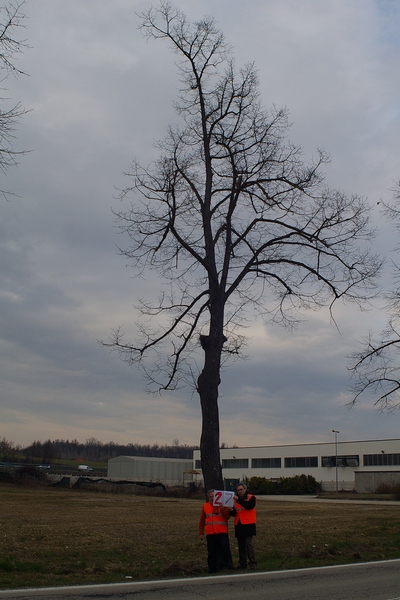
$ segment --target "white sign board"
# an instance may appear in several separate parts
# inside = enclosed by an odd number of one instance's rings
[[[214,493],[213,505],[216,506],[234,507],[234,492],[232,491],[225,491],[215,490]]]

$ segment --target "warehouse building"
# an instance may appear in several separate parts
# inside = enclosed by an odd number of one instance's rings
[[[108,461],[107,477],[113,479],[119,479],[130,480],[140,482],[159,482],[169,486],[181,485],[193,479],[193,475],[187,472],[192,471],[193,460],[189,459],[182,459],[162,458],[131,456],[119,456]]]
[[[395,483],[400,481],[400,439],[353,441],[340,441],[336,431],[336,436],[333,442],[290,445],[237,448],[221,448],[221,460],[226,489],[233,489],[238,481],[256,476],[274,479],[304,474],[313,476],[320,484],[324,491],[343,490],[349,491],[354,489],[358,492],[374,491],[380,483]],[[194,450],[193,465],[195,469],[201,469],[199,450]]]

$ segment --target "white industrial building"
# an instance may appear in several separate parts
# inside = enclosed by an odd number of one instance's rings
[[[339,490],[374,491],[380,482],[391,483],[400,482],[400,439],[353,441],[342,441],[337,438],[333,442],[290,445],[235,448],[221,448],[221,460],[226,489],[232,489],[238,481],[256,476],[274,479],[304,474],[313,476],[325,491]],[[199,450],[194,450],[193,467],[201,470]]]
[[[134,456],[120,456],[108,460],[107,477],[113,479],[122,479],[140,482],[159,482],[169,486],[180,485],[193,479],[192,473],[184,473],[192,470],[193,461],[190,459],[183,459],[161,458]]]

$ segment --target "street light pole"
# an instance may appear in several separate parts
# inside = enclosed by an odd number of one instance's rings
[[[335,440],[335,465],[336,485],[336,493],[338,493],[338,442],[337,435],[341,432],[337,430],[332,430],[333,434],[334,432]]]

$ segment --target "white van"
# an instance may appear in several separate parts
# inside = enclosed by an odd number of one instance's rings
[[[93,470],[90,466],[84,465],[79,465],[78,468],[79,471],[84,471],[86,472],[93,471]]]

